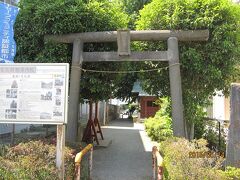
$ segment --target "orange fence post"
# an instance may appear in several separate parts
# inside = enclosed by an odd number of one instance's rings
[[[88,168],[89,178],[87,179],[92,180],[92,168],[93,152],[93,146],[94,145],[90,144],[88,145],[80,152],[76,155],[75,160],[75,180],[80,180],[81,176],[81,163],[83,156],[89,152],[90,152],[88,163],[89,163]]]
[[[153,166],[152,164],[153,170],[153,180],[162,180],[163,178],[163,159],[159,152],[157,147],[155,145],[152,149],[152,160]],[[156,174],[157,172],[157,176],[156,178]]]

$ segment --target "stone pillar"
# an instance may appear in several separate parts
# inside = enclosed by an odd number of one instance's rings
[[[181,137],[186,137],[185,128],[185,124],[183,116],[183,112],[182,95],[181,78],[180,69],[179,58],[178,43],[178,39],[175,37],[170,37],[168,40],[168,54],[169,66],[170,86],[171,97],[172,109],[173,131],[174,136]]]
[[[72,62],[70,80],[70,84],[69,99],[68,118],[67,127],[66,140],[69,141],[73,142],[76,141],[77,137],[78,120],[79,110],[79,103],[80,85],[81,69],[83,59],[82,54],[83,56],[83,43],[79,40],[75,40],[73,44],[73,49]]]
[[[228,131],[228,137],[226,155],[226,165],[229,166],[233,166],[239,168],[240,168],[240,84],[237,84],[235,83],[231,85],[231,90],[230,109],[230,125]]]

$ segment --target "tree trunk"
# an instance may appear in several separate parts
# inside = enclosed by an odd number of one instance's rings
[[[188,123],[186,127],[187,127],[187,137],[189,141],[193,140],[194,138],[194,123]]]

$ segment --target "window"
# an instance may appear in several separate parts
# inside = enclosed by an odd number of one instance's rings
[[[147,101],[147,107],[158,107],[158,105],[154,103],[156,102],[153,101]]]

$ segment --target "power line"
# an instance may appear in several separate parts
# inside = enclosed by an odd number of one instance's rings
[[[149,69],[142,70],[128,71],[111,71],[97,70],[89,69],[79,68],[84,72],[100,73],[115,74],[121,74],[136,73],[141,73],[150,72],[162,70],[165,69],[163,70],[167,70],[169,67],[177,65],[181,65],[180,63],[176,63],[171,65],[170,65],[166,67],[161,68]],[[78,68],[80,67],[73,66],[73,68]]]

